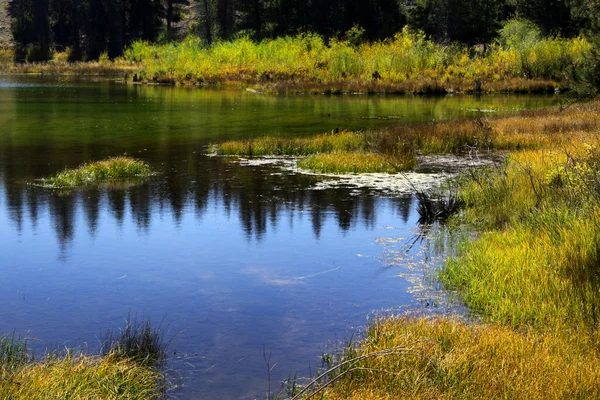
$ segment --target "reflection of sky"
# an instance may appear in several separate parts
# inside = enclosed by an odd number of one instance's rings
[[[365,324],[367,313],[409,302],[405,282],[395,278],[397,271],[383,268],[375,258],[382,250],[374,241],[381,236],[408,236],[407,227],[414,226],[414,216],[405,226],[396,199],[375,199],[370,222],[359,215],[349,229],[341,229],[335,212],[324,209],[319,237],[315,236],[310,206],[304,210],[280,208],[276,223],[268,223],[260,239],[249,238],[242,225],[235,205],[228,211],[219,199],[212,198],[200,216],[192,205],[186,205],[177,219],[170,210],[151,206],[151,222],[146,230],[140,230],[126,199],[122,221],[118,224],[106,196],[100,201],[97,227],[91,231],[79,196],[72,203],[72,235],[66,243],[56,237],[56,209],[41,207],[34,225],[26,206],[23,211],[19,230],[5,193],[0,191],[0,244],[3,278],[0,282],[1,319],[3,328],[30,333],[38,350],[46,346],[79,346],[86,343],[94,350],[104,329],[121,326],[128,312],[148,314],[177,334],[172,347],[181,356],[172,362],[181,371],[190,387],[183,393],[211,393],[219,398],[249,396],[264,391],[263,344],[278,363],[275,377],[282,378],[292,371],[308,374],[308,366],[319,366],[318,356],[327,344],[349,337],[354,328]]]

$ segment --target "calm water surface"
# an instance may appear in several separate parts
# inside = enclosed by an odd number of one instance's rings
[[[267,134],[306,135],[339,129],[363,129],[393,124],[512,112],[556,103],[553,97],[497,96],[493,97],[267,96],[248,93],[162,87],[127,86],[109,82],[80,82],[0,77],[0,305],[0,331],[29,334],[38,353],[46,348],[87,346],[95,351],[106,328],[121,328],[128,313],[149,316],[172,336],[170,366],[179,373],[181,387],[172,394],[177,397],[220,399],[264,398],[267,377],[262,350],[272,353],[274,382],[294,373],[307,376],[310,368],[319,367],[321,351],[351,336],[371,316],[382,311],[422,307],[408,290],[411,284],[398,276],[398,267],[388,267],[381,257],[385,250],[379,238],[410,239],[416,225],[415,204],[411,196],[391,198],[347,188],[312,190],[321,178],[282,171],[272,166],[254,167],[204,155],[208,143]],[[26,185],[28,181],[89,161],[127,153],[149,162],[161,175],[142,185],[58,193]],[[406,254],[419,258],[418,244]]]

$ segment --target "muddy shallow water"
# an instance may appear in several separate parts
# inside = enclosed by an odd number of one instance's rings
[[[125,86],[109,82],[80,82],[0,77],[0,270],[0,330],[28,334],[38,354],[46,348],[86,346],[94,351],[106,329],[121,327],[128,313],[150,316],[172,339],[169,366],[176,371],[174,397],[227,399],[264,398],[267,382],[262,350],[272,353],[274,383],[294,373],[305,376],[321,365],[319,354],[351,336],[375,314],[419,308],[452,313],[439,301],[427,267],[435,263],[420,242],[416,242],[416,201],[409,192],[390,189],[389,177],[373,177],[381,185],[366,187],[335,178],[307,174],[271,163],[234,161],[205,155],[207,145],[223,140],[267,134],[306,135],[340,129],[364,129],[389,125],[478,115],[484,110],[504,113],[556,103],[555,97],[496,96],[492,97],[268,96],[245,92],[221,92],[164,87]],[[123,154],[139,157],[152,165],[160,174],[142,185],[54,193],[25,183],[79,163]],[[443,175],[426,177],[435,184]]]

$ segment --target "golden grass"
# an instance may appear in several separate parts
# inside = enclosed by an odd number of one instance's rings
[[[495,151],[507,151],[564,148],[588,141],[594,141],[600,129],[600,102],[574,106],[561,111],[559,107],[523,113],[512,116],[460,120],[412,125],[401,125],[365,132],[343,132],[317,135],[305,138],[263,137],[237,141],[229,141],[215,146],[217,153],[221,155],[255,156],[276,155],[309,156],[299,162],[301,167],[320,172],[334,173],[359,172],[395,172],[409,170],[417,165],[416,156],[421,155],[453,153],[457,154],[475,151],[479,154]]]
[[[161,373],[150,367],[144,366],[114,354],[110,354],[102,358],[93,356],[68,354],[64,357],[53,357],[43,361],[24,364],[13,368],[0,368],[2,378],[0,382],[0,397],[4,399],[26,400],[35,399],[87,399],[91,400],[106,399],[132,399],[147,400],[161,398]]]
[[[376,321],[369,329],[366,336],[357,348],[346,352],[342,361],[383,350],[404,349],[400,354],[382,356],[369,358],[354,365],[354,369],[315,398],[376,400],[385,399],[493,399],[497,398],[514,399],[545,399],[598,398],[600,394],[600,358],[596,349],[589,343],[576,343],[560,337],[528,331],[521,332],[498,325],[474,325],[447,318],[426,318],[418,319],[403,317]]]
[[[402,160],[395,158],[393,160],[381,154],[358,152],[335,152],[312,155],[301,159],[297,162],[299,167],[320,173],[332,173],[336,174],[353,173],[394,173],[408,170],[416,165],[416,158],[409,156]]]
[[[275,137],[268,136],[239,141],[230,141],[219,144],[216,149],[218,154],[223,155],[240,155],[253,156],[276,155],[306,155],[325,152],[340,151],[361,151],[366,145],[363,138],[359,133],[345,132],[338,133],[322,134],[306,138],[297,138]]]

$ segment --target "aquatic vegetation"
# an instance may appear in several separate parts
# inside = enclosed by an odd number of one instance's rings
[[[377,172],[394,173],[409,170],[416,165],[416,158],[408,156],[403,161],[396,158],[390,159],[382,154],[359,152],[335,152],[331,153],[324,153],[312,155],[301,159],[297,162],[299,167],[320,173],[332,173],[336,174],[353,173],[372,173]]]
[[[293,138],[266,136],[240,141],[230,141],[219,144],[216,148],[217,153],[221,155],[238,155],[253,156],[276,155],[291,155],[296,156],[327,152],[340,151],[359,151],[364,149],[367,145],[363,138],[360,134],[351,132],[341,132],[337,133],[322,134],[306,138]]]
[[[112,331],[108,332],[103,344],[101,353],[105,356],[112,356],[132,360],[139,364],[154,367],[162,367],[166,359],[166,349],[169,343],[164,341],[160,328],[154,327],[149,319],[142,319],[141,321],[136,318],[132,319],[130,315],[126,322],[126,326],[116,334]]]
[[[112,399],[137,399],[142,400],[163,398],[157,383],[162,377],[158,371],[138,364],[131,360],[121,358],[111,354],[101,358],[87,355],[70,353],[65,358],[50,358],[40,362],[30,363],[13,371],[3,374],[0,384],[0,396],[4,398],[17,399],[30,399],[39,398],[42,392],[45,398]]]
[[[80,167],[73,169],[68,169],[58,173],[55,176],[41,179],[38,183],[42,186],[50,188],[69,188],[134,179],[146,178],[153,175],[153,171],[145,162],[127,157],[115,157],[104,161],[93,162],[81,165]]]
[[[499,42],[490,46],[488,51],[481,53],[459,45],[441,45],[426,39],[424,34],[405,28],[389,40],[359,44],[343,40],[333,40],[326,44],[323,38],[315,34],[303,34],[293,37],[284,37],[256,42],[244,37],[228,42],[220,42],[207,46],[198,38],[190,37],[179,43],[155,45],[140,41],[134,43],[125,52],[124,61],[142,64],[134,79],[151,82],[197,84],[205,83],[255,84],[267,91],[320,92],[332,93],[358,91],[406,93],[443,93],[447,91],[552,91],[559,86],[570,83],[572,72],[584,67],[592,46],[584,39],[538,38],[525,43],[510,41]]]
[[[215,151],[221,155],[256,156],[276,155],[309,156],[298,161],[300,167],[324,173],[371,172],[396,172],[409,170],[417,166],[418,155],[447,154],[463,154],[474,158],[494,151],[548,149],[565,146],[574,141],[594,140],[600,127],[600,106],[597,102],[560,111],[560,107],[517,114],[511,116],[482,118],[409,125],[400,125],[364,132],[347,132],[324,134],[303,138],[261,137],[238,141],[229,141],[215,146]]]

